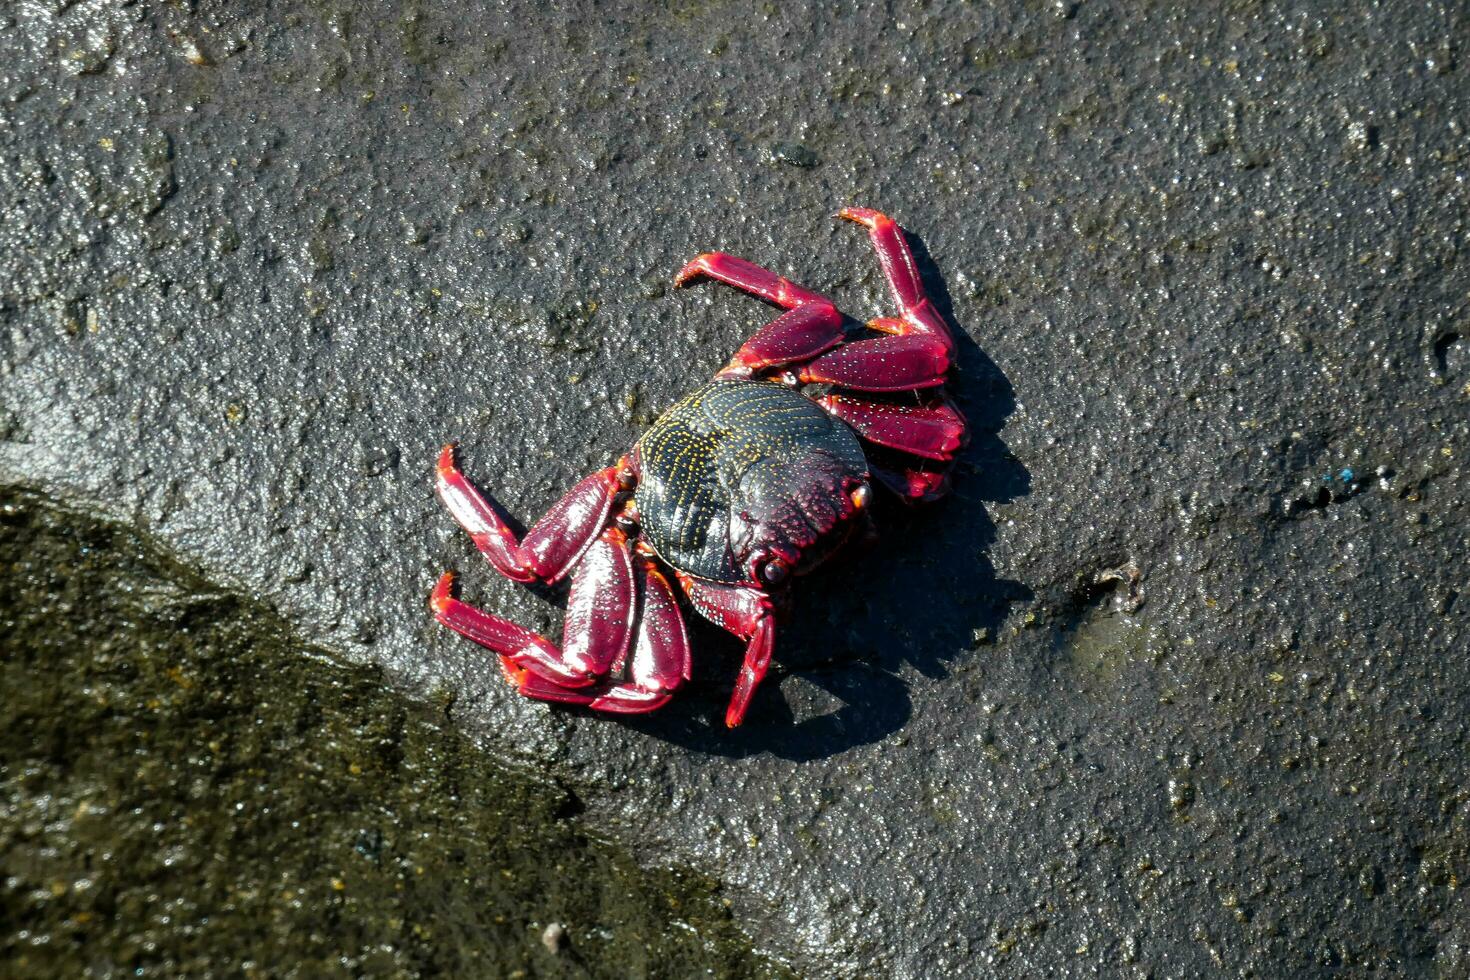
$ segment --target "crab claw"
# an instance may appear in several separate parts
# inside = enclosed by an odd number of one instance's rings
[[[523,670],[513,657],[502,657],[507,676],[523,695],[540,700],[585,706],[601,712],[628,714],[650,712],[662,706],[691,675],[691,659],[686,630],[671,585],[651,561],[640,558],[635,561],[643,600],[637,616],[638,626],[630,657],[626,657],[628,638],[625,634],[616,662],[604,662],[596,680],[585,684],[569,684],[526,663]],[[583,614],[570,611],[565,646],[568,651],[592,630],[572,618]],[[568,609],[573,610],[577,602],[574,578],[574,597]],[[625,611],[631,616],[631,606]]]

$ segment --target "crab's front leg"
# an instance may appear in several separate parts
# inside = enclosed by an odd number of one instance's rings
[[[736,727],[741,724],[754,692],[766,673],[773,653],[775,637],[775,610],[769,594],[748,586],[726,585],[700,580],[681,574],[678,579],[694,607],[710,621],[747,642],[744,659],[726,714],[727,727]]]
[[[567,688],[541,675],[525,672],[519,677],[512,675],[523,695],[543,700],[584,705],[594,710],[611,713],[644,713],[660,708],[691,675],[691,653],[684,622],[671,586],[650,558],[634,556],[641,598],[637,618],[637,631],[630,658],[612,665],[612,675],[586,687]]]
[[[507,672],[518,678],[531,674],[560,689],[586,688],[621,663],[627,652],[631,636],[636,596],[632,565],[626,536],[616,528],[608,528],[588,547],[575,567],[560,649],[543,637],[515,623],[486,612],[453,597],[453,573],[445,573],[431,595],[430,604],[437,619],[446,626],[500,655]]]
[[[554,582],[562,578],[607,524],[615,495],[636,483],[636,472],[628,461],[595,472],[578,483],[539,520],[520,541],[491,502],[464,477],[455,463],[455,447],[452,443],[442,448],[436,468],[436,492],[456,521],[469,533],[476,546],[500,573],[518,582]]]

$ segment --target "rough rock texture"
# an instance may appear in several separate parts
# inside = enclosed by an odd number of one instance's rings
[[[312,637],[417,692],[449,686],[462,729],[581,788],[595,819],[656,863],[691,864],[728,884],[758,942],[809,972],[906,976],[1333,972],[1453,976],[1470,972],[1470,777],[1465,458],[1470,451],[1469,91],[1464,7],[1236,3],[1185,8],[1085,1],[992,6],[938,3],[800,11],[739,5],[230,4],[24,3],[0,15],[0,479],[126,515],[223,583],[270,601]],[[712,246],[751,257],[834,295],[860,318],[883,309],[881,281],[862,235],[829,219],[846,202],[886,209],[922,239],[927,273],[963,337],[958,394],[978,431],[946,504],[918,513],[886,512],[886,543],[805,587],[774,676],[737,733],[719,727],[736,648],[701,629],[697,684],[675,707],[629,725],[516,699],[477,649],[430,624],[423,596],[443,567],[463,569],[466,597],[548,630],[556,605],[493,577],[429,494],[436,447],[459,438],[466,470],[523,520],[628,446],[657,411],[709,375],[770,311],[724,290],[667,291],[681,261]]]

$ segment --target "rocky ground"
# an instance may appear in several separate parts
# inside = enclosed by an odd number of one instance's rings
[[[1469,71],[1462,5],[1049,3],[749,10],[745,5],[198,3],[95,2],[12,4],[0,27],[0,482],[129,523],[223,590],[278,609],[300,635],[411,698],[449,691],[448,722],[481,748],[572,789],[588,808],[578,819],[652,867],[688,867],[719,882],[756,946],[811,975],[1460,975],[1470,970],[1470,791],[1466,454],[1470,454]],[[432,498],[428,476],[437,446],[458,438],[465,469],[519,517],[531,519],[583,474],[621,454],[662,409],[715,370],[770,311],[725,290],[669,291],[681,262],[710,247],[748,256],[833,295],[861,319],[887,302],[865,238],[830,216],[848,202],[886,209],[916,235],[926,276],[961,338],[957,397],[977,430],[946,503],[917,512],[883,507],[884,543],[810,581],[744,729],[720,725],[738,647],[702,628],[693,690],[661,714],[627,724],[514,698],[479,650],[431,624],[423,599],[440,570],[459,568],[466,596],[539,629],[556,627],[557,603],[494,577]]]

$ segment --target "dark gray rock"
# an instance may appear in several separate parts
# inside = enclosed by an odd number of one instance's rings
[[[583,788],[594,819],[657,862],[691,863],[734,887],[757,940],[813,972],[908,976],[1379,972],[1450,976],[1470,971],[1470,828],[1465,455],[1470,452],[1467,96],[1463,6],[1210,5],[1181,9],[1089,2],[800,12],[729,5],[231,4],[25,4],[0,15],[0,478],[126,515],[222,582],[270,601],[321,643],[384,668],[408,692],[450,687],[464,729]],[[890,534],[874,552],[809,584],[744,730],[719,728],[736,648],[703,629],[694,690],[660,715],[625,725],[514,698],[480,650],[432,626],[424,596],[443,567],[463,569],[466,596],[542,630],[555,626],[555,606],[490,574],[430,495],[430,465],[440,443],[459,438],[467,471],[523,520],[628,446],[652,416],[709,375],[769,312],[729,292],[664,290],[682,260],[713,246],[750,257],[834,294],[858,317],[883,309],[881,281],[862,235],[829,219],[846,202],[887,209],[921,239],[927,275],[964,335],[958,393],[978,432],[947,503],[921,512],[884,514]],[[808,167],[772,155],[776,144],[800,147]]]

